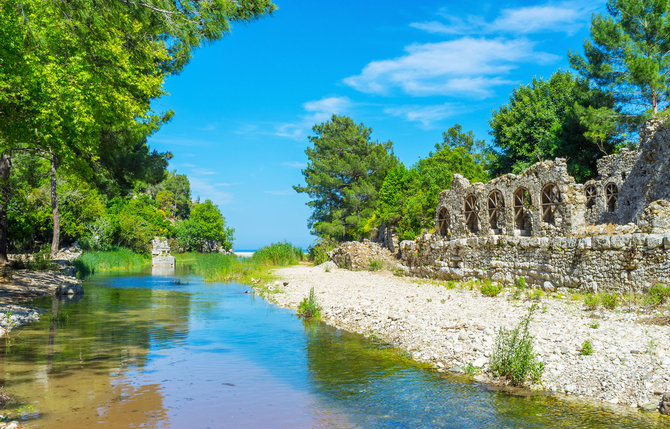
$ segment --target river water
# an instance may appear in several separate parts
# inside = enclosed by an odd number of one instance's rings
[[[85,282],[85,296],[77,302],[60,302],[46,298],[37,302],[46,312],[40,321],[16,330],[0,347],[0,376],[10,394],[22,402],[21,419],[26,427],[63,428],[169,428],[418,428],[425,427],[486,428],[605,427],[609,428],[666,427],[669,420],[650,413],[612,414],[609,410],[571,404],[547,396],[517,397],[433,371],[412,362],[401,353],[378,342],[315,323],[302,322],[291,311],[277,307],[252,294],[246,286],[236,284],[206,283],[194,276],[156,276],[139,274],[95,277]]]

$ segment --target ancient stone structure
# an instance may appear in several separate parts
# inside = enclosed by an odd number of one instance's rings
[[[568,174],[565,159],[537,163],[519,175],[509,174],[496,178],[485,184],[471,182],[459,175],[455,175],[452,188],[441,193],[436,211],[436,233],[426,233],[415,241],[403,241],[399,247],[402,262],[412,274],[449,279],[482,278],[511,282],[517,277],[524,276],[527,282],[547,289],[576,288],[587,290],[642,291],[658,283],[670,283],[670,158],[670,129],[663,128],[658,121],[649,121],[640,130],[641,142],[638,148],[602,158],[598,163],[599,178],[580,185]]]
[[[156,269],[170,270],[174,270],[176,260],[174,256],[170,255],[170,247],[167,240],[164,238],[155,237],[152,241],[152,267]]]

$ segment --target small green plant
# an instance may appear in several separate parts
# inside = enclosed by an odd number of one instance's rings
[[[654,307],[659,306],[670,300],[670,285],[665,286],[661,284],[657,284],[649,289],[645,298],[645,303]]]
[[[456,282],[452,280],[450,280],[446,282],[445,287],[447,289],[454,289],[456,286]]]
[[[527,287],[525,278],[522,276],[518,277],[517,277],[514,283],[514,287],[522,290],[527,288],[525,287]]]
[[[529,326],[533,313],[537,308],[537,303],[531,305],[528,313],[516,327],[510,330],[504,328],[500,328],[496,341],[495,347],[490,360],[490,365],[492,373],[496,376],[505,376],[511,381],[513,385],[522,385],[529,379],[534,382],[540,382],[544,368],[544,363],[537,360],[536,352],[534,352],[533,339],[529,332]]]
[[[648,354],[653,357],[654,356],[656,355],[657,344],[653,338],[652,338],[647,345],[646,350],[647,354]]]
[[[595,310],[598,306],[599,303],[598,296],[594,294],[589,293],[584,296],[584,302],[585,306],[591,310]]]
[[[613,310],[617,307],[619,303],[618,296],[614,294],[605,293],[607,294],[601,294],[601,300],[602,304],[606,309]]]
[[[581,355],[587,356],[592,354],[593,352],[593,347],[592,342],[588,339],[582,343],[582,345],[580,351]]]
[[[432,302],[432,298],[427,298],[426,301],[428,302]]]
[[[475,367],[472,363],[469,363],[463,367],[463,371],[468,375],[472,377],[474,377],[479,371],[480,373],[480,368]]]
[[[592,329],[597,329],[599,328],[599,324],[598,322],[594,322],[589,325],[589,327]]]
[[[315,296],[314,290],[313,286],[310,290],[308,297],[304,298],[299,304],[297,312],[298,316],[304,319],[319,319],[321,312],[321,308],[317,302]]]
[[[440,300],[440,303],[444,304],[446,302],[446,298],[445,300],[444,298]]]
[[[503,286],[500,284],[493,284],[490,279],[485,279],[481,285],[480,290],[482,294],[488,296],[493,297],[499,295],[503,289]]]
[[[378,271],[382,269],[383,268],[382,263],[380,260],[375,259],[369,261],[369,270],[372,271]]]
[[[527,299],[538,301],[544,296],[544,292],[540,289],[534,289],[526,292],[526,295]]]

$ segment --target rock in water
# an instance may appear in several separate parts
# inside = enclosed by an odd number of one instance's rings
[[[666,415],[670,415],[670,391],[664,393],[659,404],[659,412],[662,414]]]

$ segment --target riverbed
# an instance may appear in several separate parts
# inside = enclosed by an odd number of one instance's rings
[[[543,396],[519,397],[431,369],[412,360],[405,353],[379,341],[317,323],[303,322],[291,311],[267,302],[241,284],[207,283],[185,271],[179,276],[153,276],[147,273],[94,277],[84,283],[85,295],[77,301],[62,302],[46,296],[35,303],[44,311],[40,321],[13,330],[0,346],[0,372],[7,391],[23,403],[19,416],[24,427],[75,428],[106,427],[148,427],[229,428],[251,427],[296,428],[321,427],[326,428],[451,427],[455,428],[508,427],[663,427],[667,420],[636,413],[615,413],[607,409],[582,406]]]

